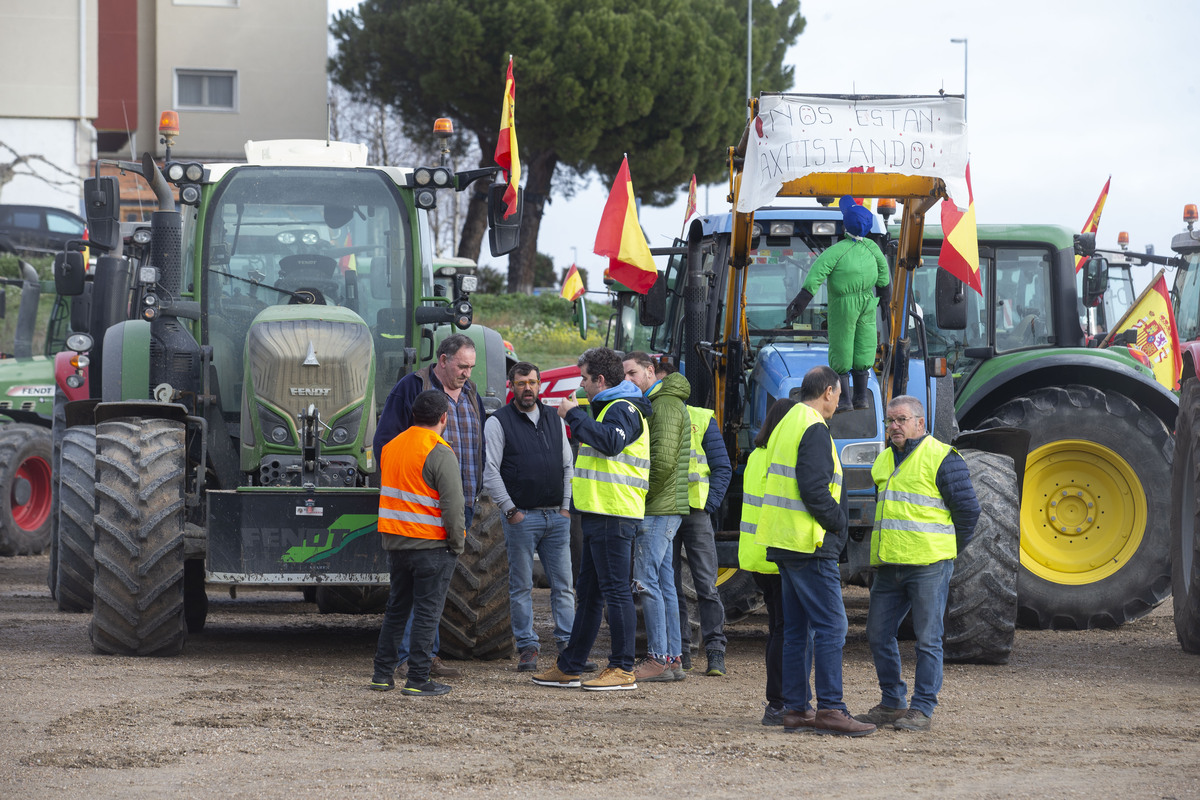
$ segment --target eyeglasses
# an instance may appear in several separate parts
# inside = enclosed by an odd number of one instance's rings
[[[894,424],[902,426],[912,419],[916,419],[918,417],[902,416],[898,416],[896,417],[892,417],[884,418],[883,422],[885,426],[885,428],[890,427]]]

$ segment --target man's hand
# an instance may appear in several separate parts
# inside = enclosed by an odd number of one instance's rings
[[[560,509],[559,513],[566,518],[570,520],[571,512],[567,509]]]
[[[575,395],[569,395],[563,399],[558,408],[558,414],[561,418],[565,418],[568,413],[579,405],[574,396]]]

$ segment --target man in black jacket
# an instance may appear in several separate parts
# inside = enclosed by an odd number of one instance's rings
[[[536,551],[550,585],[554,637],[559,651],[567,645],[574,619],[575,605],[570,548],[570,511],[573,458],[564,422],[539,400],[540,370],[529,362],[517,362],[507,373],[513,400],[488,419],[483,428],[487,454],[483,472],[483,486],[504,515],[503,523],[509,564],[510,609],[512,628],[519,654],[518,671],[536,672],[540,643],[533,627],[532,589],[533,585],[533,557]]]
[[[882,694],[881,702],[856,719],[878,725],[891,723],[896,730],[928,731],[943,676],[943,623],[955,557],[971,540],[980,512],[967,465],[954,449],[926,434],[924,408],[915,396],[898,396],[888,403],[885,424],[888,447],[878,456],[871,472],[877,487],[876,519],[871,542],[871,562],[876,568],[871,588],[867,633]],[[899,624],[910,611],[916,640],[916,668],[912,698],[906,709],[907,687],[902,678],[897,635]]]

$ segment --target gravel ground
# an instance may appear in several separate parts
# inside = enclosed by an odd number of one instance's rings
[[[647,684],[632,692],[596,693],[535,687],[510,661],[461,663],[464,673],[446,698],[416,699],[366,690],[380,617],[321,616],[296,593],[243,592],[234,600],[212,592],[208,627],[176,658],[132,659],[96,655],[89,646],[87,616],[59,613],[45,588],[46,556],[0,559],[0,674],[5,690],[0,710],[0,798],[201,796],[273,798],[393,796],[606,798],[652,794],[674,797],[778,797],[787,795],[870,798],[921,794],[934,797],[1200,797],[1200,658],[1182,653],[1175,639],[1169,601],[1150,615],[1115,631],[1057,632],[1019,631],[1010,665],[948,667],[933,730],[923,735],[884,730],[860,739],[794,734],[761,726],[765,616],[757,615],[729,628],[728,677],[694,675],[679,683]],[[845,695],[852,712],[864,711],[879,699],[865,637],[866,595],[862,589],[846,589],[850,628],[845,655]],[[538,590],[536,624],[549,643],[548,591]],[[903,649],[908,680],[912,672],[911,645]],[[594,654],[603,658],[608,642],[602,637]]]

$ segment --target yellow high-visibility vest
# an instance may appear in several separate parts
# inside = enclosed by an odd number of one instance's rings
[[[884,564],[925,565],[957,557],[957,545],[953,520],[936,484],[936,474],[943,460],[954,449],[930,436],[926,436],[896,468],[892,447],[885,448],[876,459],[871,470],[878,492],[874,528],[871,539],[870,558],[872,566]]]
[[[644,519],[646,498],[650,482],[650,451],[648,426],[638,408],[626,400],[617,399],[604,406],[597,417],[597,422],[602,422],[608,410],[617,402],[627,402],[641,421],[641,435],[615,456],[607,456],[585,443],[581,443],[576,461],[572,483],[572,494],[575,507],[583,512],[638,519]]]
[[[804,403],[797,403],[787,414],[772,434],[768,443],[768,466],[762,504],[755,539],[756,544],[810,554],[823,544],[825,529],[809,512],[800,496],[796,473],[796,463],[799,445],[805,433],[813,425],[827,425],[826,421],[815,409]],[[842,494],[842,469],[835,444],[830,440],[834,470],[828,485],[834,500],[840,503]]]

